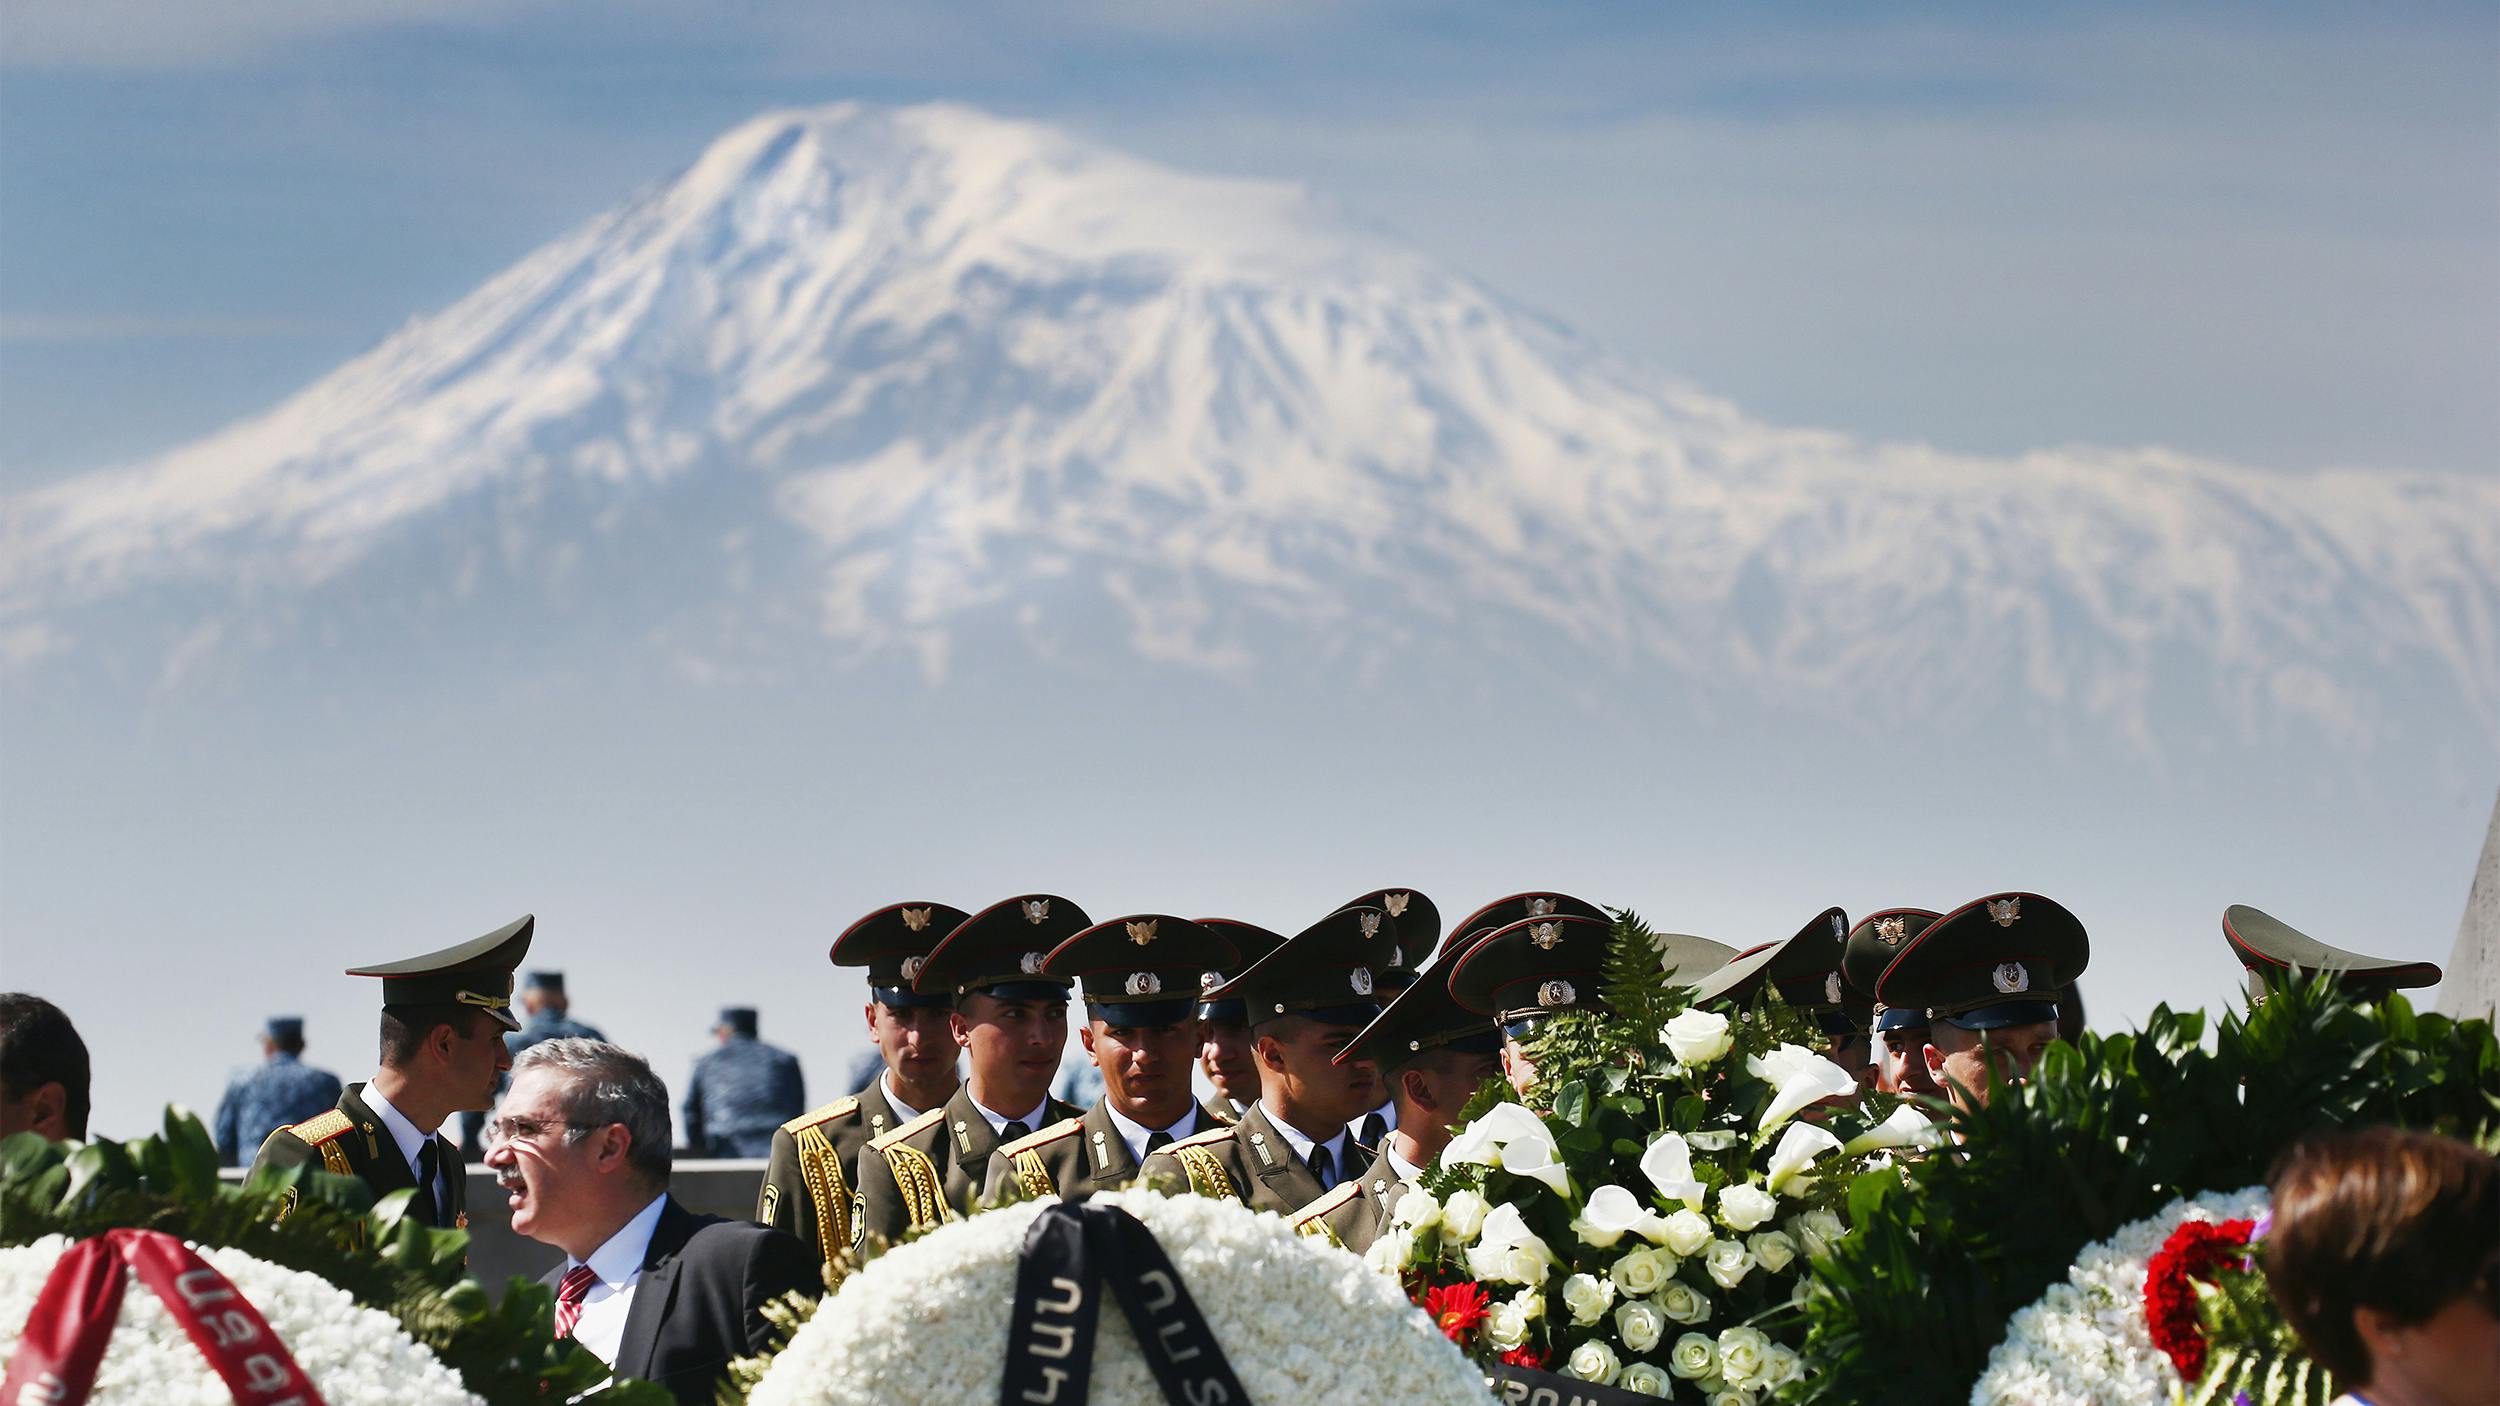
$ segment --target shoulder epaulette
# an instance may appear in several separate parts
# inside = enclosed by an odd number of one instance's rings
[[[917,1117],[904,1123],[870,1143],[872,1149],[882,1153],[901,1141],[942,1121],[945,1111],[942,1107],[924,1112]]]
[[[803,1114],[783,1124],[780,1130],[795,1135],[806,1128],[851,1115],[858,1111],[861,1102],[856,1095],[849,1095]]]
[[[1363,1185],[1358,1179],[1340,1183],[1295,1213],[1292,1223],[1298,1228],[1322,1218],[1353,1200],[1360,1194]]]
[[[1082,1117],[1065,1119],[1042,1128],[998,1149],[1000,1153],[1012,1158],[1021,1153],[1035,1150],[1077,1134],[1082,1128]]]
[[[333,1108],[307,1120],[289,1126],[287,1130],[308,1144],[317,1146],[337,1138],[353,1128],[353,1120],[343,1111]]]
[[[1174,1151],[1181,1149],[1213,1145],[1231,1139],[1235,1130],[1233,1126],[1227,1125],[1195,1134],[1167,1145],[1165,1150]]]

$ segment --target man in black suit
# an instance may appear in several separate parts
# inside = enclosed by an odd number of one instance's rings
[[[658,1382],[686,1406],[710,1406],[731,1358],[760,1350],[770,1333],[761,1306],[793,1290],[822,1291],[817,1258],[787,1232],[687,1211],[668,1195],[672,1139],[667,1090],[642,1058],[606,1042],[568,1037],[533,1046],[514,1062],[512,1085],[489,1126],[488,1163],[506,1193],[514,1231],[566,1251],[566,1261],[543,1280],[557,1291],[555,1330],[599,1355],[621,1377]]]

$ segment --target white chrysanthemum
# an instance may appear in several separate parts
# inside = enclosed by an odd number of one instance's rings
[[[2184,1220],[2253,1219],[2268,1207],[2268,1189],[2259,1186],[2177,1201],[2080,1252],[2065,1281],[2051,1286],[2038,1300],[2015,1313],[1969,1399],[1978,1406],[2167,1406],[2182,1381],[2164,1353],[2153,1345],[2144,1311],[2143,1285],[2151,1258]]]
[[[388,1312],[359,1306],[348,1292],[320,1277],[260,1260],[236,1249],[192,1247],[254,1305],[330,1406],[483,1406],[452,1370],[404,1331]],[[232,1394],[154,1291],[133,1272],[89,1402],[95,1406],[230,1406]],[[13,1356],[28,1318],[55,1263],[75,1242],[56,1234],[23,1246],[0,1250],[0,1368]]]
[[[1227,1201],[1126,1191],[1097,1197],[1095,1204],[1119,1205],[1146,1224],[1162,1243],[1252,1400],[1276,1402],[1334,1400],[1358,1376],[1369,1406],[1436,1406],[1483,1397],[1483,1376],[1386,1277],[1343,1250],[1295,1233],[1285,1221]],[[750,1399],[752,1406],[878,1406],[898,1400],[992,1401],[997,1395],[1008,1333],[1018,1253],[1031,1223],[1049,1203],[1031,1202],[978,1216],[892,1250],[851,1276],[792,1340]],[[1123,1315],[1107,1294],[1098,1322],[1090,1399],[1099,1406],[1160,1406],[1162,1396]]]

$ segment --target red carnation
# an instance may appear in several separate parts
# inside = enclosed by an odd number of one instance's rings
[[[2144,1288],[2146,1313],[2151,1340],[2171,1361],[2185,1382],[2201,1380],[2209,1348],[2202,1334],[2194,1281],[2213,1281],[2224,1265],[2244,1260],[2253,1230],[2253,1221],[2242,1219],[2217,1223],[2192,1220],[2181,1223],[2149,1262]]]
[[[1518,1366],[1535,1370],[1544,1370],[1549,1360],[1547,1354],[1532,1346],[1523,1344],[1519,1347],[1503,1352],[1497,1360],[1504,1365]]]
[[[1435,1323],[1453,1343],[1464,1344],[1469,1335],[1487,1318],[1491,1296],[1482,1286],[1473,1282],[1463,1282],[1432,1289],[1425,1294],[1422,1306]]]

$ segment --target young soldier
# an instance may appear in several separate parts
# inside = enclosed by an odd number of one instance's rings
[[[1342,907],[1379,907],[1386,915],[1395,940],[1385,962],[1375,973],[1380,998],[1390,1004],[1419,980],[1417,964],[1434,952],[1441,932],[1437,907],[1430,898],[1412,889],[1380,889],[1360,896]],[[1384,1087],[1382,1104],[1365,1114],[1349,1128],[1358,1143],[1375,1148],[1382,1146],[1388,1133],[1396,1127],[1398,1114],[1394,1090]]]
[[[1200,1069],[1209,1081],[1212,1093],[1207,1105],[1223,1123],[1234,1123],[1254,1105],[1260,1091],[1246,1003],[1236,994],[1216,994],[1231,978],[1284,943],[1284,937],[1260,926],[1227,919],[1203,918],[1198,923],[1231,944],[1238,954],[1224,969],[1210,969],[1201,975],[1201,998],[1197,1009]]]
[[[962,910],[932,902],[892,904],[859,919],[834,940],[827,957],[835,967],[866,967],[869,997],[863,1013],[885,1067],[866,1087],[787,1122],[773,1136],[755,1220],[794,1233],[830,1265],[852,1244],[860,1152],[869,1142],[946,1103],[958,1087],[958,1051],[950,1026],[952,995],[918,993],[911,988],[934,945],[970,916]]]
[[[969,1054],[969,1079],[944,1104],[871,1141],[860,1159],[857,1242],[874,1247],[900,1242],[906,1234],[966,1215],[974,1208],[992,1151],[1049,1124],[1080,1115],[1080,1110],[1048,1096],[1067,1037],[1068,979],[1043,973],[1048,953],[1090,924],[1082,909],[1060,896],[1032,894],[1006,900],[966,919],[933,948],[913,984],[921,994],[950,993],[955,1005],[949,1022],[954,1042]]]
[[[1350,907],[1332,914],[1292,938],[1219,989],[1219,994],[1237,994],[1247,1003],[1260,1082],[1260,1099],[1235,1125],[1176,1142],[1145,1160],[1144,1180],[1170,1194],[1188,1191],[1240,1200],[1253,1208],[1288,1215],[1357,1171],[1372,1155],[1349,1135],[1345,1125],[1377,1103],[1377,1076],[1370,1060],[1335,1061],[1354,1034],[1378,1014],[1373,966],[1395,945],[1383,909]]]
[[[348,1085],[333,1110],[269,1134],[253,1165],[291,1167],[318,1160],[331,1172],[360,1177],[377,1198],[400,1189],[414,1189],[408,1214],[433,1227],[465,1227],[465,1169],[455,1144],[437,1132],[452,1113],[488,1109],[499,1078],[512,1064],[503,1036],[521,1025],[509,1008],[515,971],[531,943],[535,917],[528,915],[467,943],[405,960],[350,969],[346,975],[380,977],[383,997],[379,1069],[369,1082]]]
[[[1293,1218],[1298,1230],[1325,1235],[1357,1254],[1368,1249],[1406,1188],[1441,1155],[1461,1111],[1485,1081],[1499,1077],[1502,1034],[1488,1019],[1457,1004],[1445,982],[1427,975],[1390,1003],[1338,1056],[1339,1061],[1372,1060],[1381,1068],[1397,1106],[1398,1119],[1367,1169],[1302,1208]]]
[[[1942,1093],[1929,1077],[1922,1054],[1929,1032],[1929,1019],[1924,1009],[1888,1006],[1876,1001],[1872,1009],[1872,1054],[1876,1090],[1941,1098]],[[1843,945],[1843,977],[1850,988],[1872,1002],[1878,978],[1902,946],[1941,915],[1931,910],[1895,907],[1860,918]]]
[[[1546,1018],[1572,1009],[1603,1010],[1597,990],[1612,930],[1610,921],[1576,916],[1528,918],[1477,936],[1449,964],[1448,988],[1459,1005],[1493,1019],[1505,1035],[1500,1058],[1505,1076],[1522,1098],[1528,1097],[1537,1074],[1523,1041]]]
[[[983,1200],[1055,1196],[1077,1199],[1134,1182],[1146,1156],[1176,1141],[1226,1126],[1194,1099],[1190,1075],[1195,1035],[1194,1009],[1203,973],[1236,960],[1232,945],[1203,926],[1168,914],[1137,914],[1096,925],[1062,943],[1044,962],[1045,974],[1078,979],[1088,1014],[1079,1036],[1102,1075],[1105,1094],[1079,1118],[1063,1120],[998,1148],[989,1159]]]
[[[2033,893],[2003,893],[1974,901],[1939,918],[1905,941],[1877,980],[1877,1000],[1886,1005],[1924,1008],[1932,1024],[1922,1054],[1929,1074],[1957,1104],[1985,1104],[1993,1078],[2016,1084],[2025,1079],[2046,1046],[2058,1037],[2056,992],[2081,974],[2088,959],[2088,938],[2080,922],[2059,904]]]

